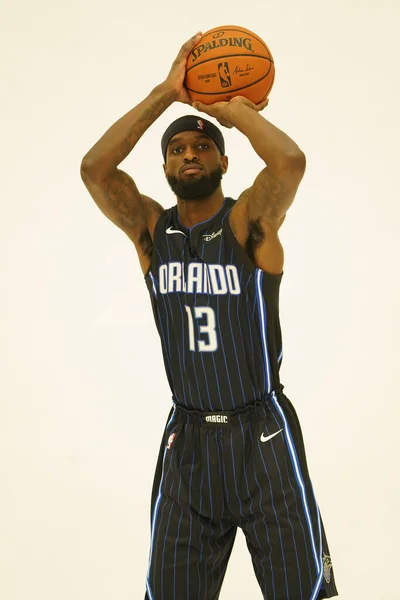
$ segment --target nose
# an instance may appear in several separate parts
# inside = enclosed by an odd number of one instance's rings
[[[184,161],[189,162],[191,162],[198,159],[197,153],[194,148],[187,147],[184,154]]]

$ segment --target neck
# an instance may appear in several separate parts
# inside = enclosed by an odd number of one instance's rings
[[[184,227],[190,228],[199,223],[207,220],[214,216],[221,208],[225,200],[221,187],[219,187],[215,192],[206,198],[195,200],[185,200],[177,197],[177,201],[179,220]]]

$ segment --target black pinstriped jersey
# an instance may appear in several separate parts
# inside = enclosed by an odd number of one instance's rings
[[[234,236],[229,223],[229,214],[236,201],[227,197],[220,211],[210,219],[189,229],[180,224],[177,206],[164,211],[159,217],[154,234],[154,249],[150,267],[145,277],[151,298],[155,320],[160,335],[166,372],[175,402],[190,409],[205,411],[229,411],[252,404],[279,386],[279,370],[282,358],[282,344],[279,317],[279,291],[282,275],[269,274],[256,267]]]

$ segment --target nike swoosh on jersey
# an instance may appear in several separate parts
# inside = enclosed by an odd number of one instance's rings
[[[273,434],[268,436],[264,436],[264,433],[262,433],[260,438],[261,442],[266,442],[280,433],[280,432],[284,430],[282,429],[277,432]]]
[[[166,228],[166,233],[169,234],[179,233],[185,236],[185,233],[179,230],[173,230],[170,226],[167,230]]]

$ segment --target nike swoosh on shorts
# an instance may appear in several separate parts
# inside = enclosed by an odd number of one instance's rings
[[[262,433],[260,439],[262,442],[266,442],[280,433],[280,432],[284,430],[282,429],[277,432],[273,434],[268,436],[264,436],[264,433]]]

